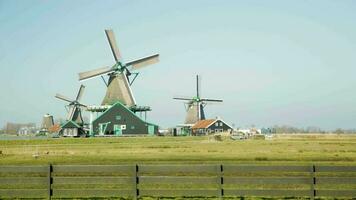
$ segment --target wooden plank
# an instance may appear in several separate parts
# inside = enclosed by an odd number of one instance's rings
[[[138,175],[138,165],[136,164],[133,169],[134,174],[133,179],[133,185],[132,183],[133,189],[133,199],[136,200],[137,200],[137,198],[139,195],[139,191],[138,186],[139,182]]]
[[[321,197],[356,197],[356,190],[317,190],[316,192],[316,196]]]
[[[224,195],[227,196],[256,196],[273,197],[277,196],[282,197],[291,197],[291,196],[295,197],[299,196],[300,197],[305,196],[309,196],[310,194],[310,190],[250,190],[224,189]]]
[[[132,190],[112,189],[53,189],[53,197],[100,197],[116,197],[121,196],[119,197],[126,196],[132,196],[133,192]]]
[[[224,177],[224,184],[310,184],[310,178],[302,177]]]
[[[224,194],[223,193],[223,185],[224,183],[223,172],[224,174],[223,169],[223,165],[218,165],[217,168],[217,176],[218,188],[217,186],[218,191],[218,195],[219,199],[223,199],[222,198]]]
[[[96,177],[53,177],[53,183],[56,184],[131,184],[134,182],[133,181],[132,177],[112,177],[98,176]]]
[[[93,172],[112,173],[128,173],[126,174],[132,173],[132,170],[133,166],[131,165],[53,165],[53,172],[65,172],[69,173],[86,172]]]
[[[139,172],[142,173],[189,173],[216,173],[217,167],[217,165],[140,165],[139,168]]]
[[[29,185],[42,184],[46,184],[47,182],[47,178],[45,177],[1,177],[0,180],[0,184],[9,184],[7,185],[14,184],[24,184]]]
[[[0,173],[43,173],[47,172],[47,166],[13,166],[7,165],[9,166],[0,166]]]
[[[214,197],[218,197],[220,193],[220,191],[216,189],[215,190],[209,189],[196,189],[192,190],[186,189],[160,189],[162,190],[154,189],[143,189],[141,190],[140,191],[140,196],[153,196],[158,197],[156,196],[165,197],[170,197],[189,196],[195,196]]]
[[[139,184],[218,184],[220,180],[219,181],[217,177],[203,177],[197,176],[195,177],[189,176],[145,176],[140,176],[139,179]]]
[[[315,169],[316,171],[315,165],[312,165],[310,169],[310,175],[309,173],[310,177],[310,199],[313,200],[315,199],[316,192],[315,189],[316,182],[315,171],[316,173]]]
[[[316,184],[356,184],[356,177],[319,177],[317,178],[316,179]]]
[[[239,165],[224,165],[224,173],[228,173],[245,172],[310,172],[310,166],[259,166]]]
[[[356,166],[316,166],[316,172],[356,172]]]
[[[53,168],[51,164],[48,165],[47,174],[47,199],[50,200],[52,199],[52,185],[53,181],[52,176]]]
[[[0,189],[0,197],[14,198],[18,198],[23,197],[28,198],[43,197],[47,197],[47,189]]]

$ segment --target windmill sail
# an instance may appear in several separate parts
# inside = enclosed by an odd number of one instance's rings
[[[105,30],[106,35],[110,45],[115,61],[118,62],[121,60],[121,55],[116,43],[115,36],[113,32],[113,30],[109,29],[111,30]]]
[[[223,102],[223,100],[219,99],[213,99],[207,98],[203,98],[200,100],[207,102]]]
[[[81,85],[77,95],[76,100],[77,101],[79,102],[81,99],[83,95],[85,87],[84,85]]]
[[[57,93],[55,96],[56,98],[69,102],[71,102],[74,101],[69,98],[63,95]]]
[[[132,68],[132,70],[136,70],[140,68],[142,68],[149,65],[154,64],[158,62],[159,62],[159,54],[155,54],[155,55],[148,56],[140,59],[137,59],[137,60],[126,63],[127,66],[131,66]]]
[[[83,80],[91,78],[98,76],[107,74],[113,71],[113,69],[109,67],[102,67],[104,68],[99,68],[97,69],[84,72],[79,73],[78,76],[79,74],[79,79],[80,81]]]

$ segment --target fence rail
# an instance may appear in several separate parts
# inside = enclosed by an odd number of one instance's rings
[[[246,165],[234,165],[227,165],[58,165],[36,166],[0,166],[0,198],[36,198],[50,199],[70,197],[131,197],[135,199],[144,196],[156,196],[160,197],[167,196],[180,196],[185,197],[190,196],[207,197],[242,196],[287,197],[307,197],[311,198],[320,197],[356,197],[356,166],[268,166]]]

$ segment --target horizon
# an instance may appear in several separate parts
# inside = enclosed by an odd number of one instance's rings
[[[184,121],[185,113],[183,102],[173,100],[173,96],[186,96],[193,97],[195,92],[195,74],[201,75],[201,97],[223,99],[221,104],[208,105],[205,111],[207,118],[221,117],[225,121],[238,127],[245,127],[253,124],[257,127],[270,127],[276,125],[286,125],[302,128],[313,126],[319,127],[324,130],[347,129],[355,129],[356,109],[356,94],[353,90],[356,86],[356,58],[353,53],[356,52],[355,1],[337,1],[327,0],[286,2],[279,0],[264,2],[254,0],[246,2],[240,1],[183,1],[175,2],[155,1],[155,4],[148,4],[141,0],[137,1],[4,1],[0,1],[0,37],[3,38],[0,44],[0,80],[2,95],[0,102],[0,126],[3,127],[7,122],[22,123],[40,123],[44,114],[48,113],[54,116],[55,120],[66,116],[65,103],[53,97],[57,93],[73,98],[81,84],[86,86],[82,102],[90,105],[100,104],[105,94],[105,86],[100,78],[79,82],[77,73],[110,65],[115,63],[103,29],[110,28],[114,31],[119,48],[125,62],[156,53],[160,53],[160,62],[139,70],[140,74],[132,87],[138,105],[151,106],[152,111],[148,113],[148,121],[164,127],[172,127]]]

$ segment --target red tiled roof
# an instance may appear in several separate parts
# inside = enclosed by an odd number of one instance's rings
[[[48,131],[51,133],[59,132],[59,131],[61,128],[59,124],[54,124],[52,127],[48,128]]]
[[[208,128],[209,125],[213,123],[216,119],[208,119],[204,120],[201,120],[197,122],[193,125],[192,129],[207,128]]]

